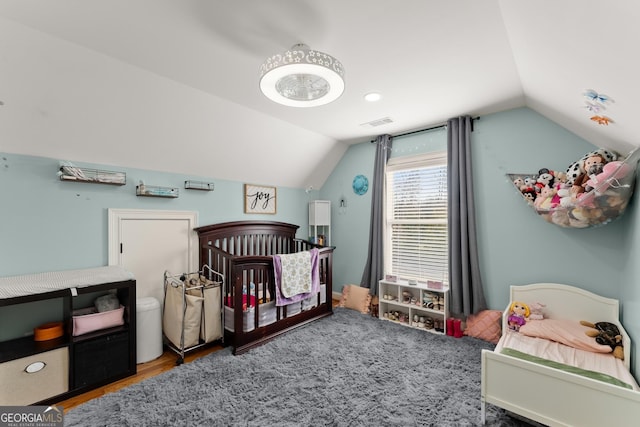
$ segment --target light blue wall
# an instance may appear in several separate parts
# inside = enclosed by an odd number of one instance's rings
[[[617,297],[619,293],[619,279],[624,263],[618,246],[630,219],[626,216],[604,227],[585,229],[566,229],[545,222],[524,202],[505,174],[509,172],[518,173],[536,173],[542,166],[555,170],[565,170],[567,166],[594,147],[580,138],[529,109],[519,109],[484,117],[476,123],[476,129],[472,136],[474,158],[473,163],[476,186],[477,222],[479,233],[479,248],[483,280],[489,305],[494,308],[504,308],[508,301],[508,286],[545,281],[575,285],[607,297]]]
[[[375,148],[373,144],[367,142],[351,146],[345,154],[321,189],[320,194],[321,199],[331,201],[332,215],[332,238],[331,244],[336,247],[333,262],[333,292],[340,292],[344,284],[360,284],[363,268],[366,258],[369,224],[371,196],[370,191],[361,196],[355,194],[351,187],[354,176],[362,174],[371,181],[375,152]],[[346,207],[341,213],[339,206],[341,197],[345,199]]]
[[[586,289],[610,297],[619,295],[618,282],[624,262],[619,253],[619,241],[629,223],[627,216],[605,227],[582,230],[566,229],[545,222],[527,205],[509,181],[507,173],[535,173],[542,167],[562,171],[572,162],[595,147],[577,136],[527,108],[522,108],[485,116],[475,122],[472,140],[480,259],[488,304],[494,308],[503,308],[508,302],[508,287],[513,284],[547,281],[580,285]],[[351,179],[361,172],[371,178],[375,146],[368,141],[351,147],[337,166],[321,191],[321,197],[333,200],[334,245],[350,257],[341,261],[334,271],[335,289],[340,289],[343,284],[359,282],[364,264],[369,223],[370,192],[363,196],[356,196],[351,189]],[[442,129],[394,139],[392,157],[417,154],[446,148],[446,130]],[[336,205],[341,194],[346,194],[348,203],[347,214],[337,215]]]
[[[277,215],[244,214],[243,195],[243,183],[192,176],[89,164],[76,164],[84,167],[122,171],[127,173],[127,185],[118,186],[58,181],[59,159],[55,159],[0,153],[0,276],[4,276],[70,269],[88,268],[105,265],[108,261],[108,237],[107,212],[108,208],[190,211],[198,212],[200,225],[227,221],[265,219],[299,224],[298,237],[306,238],[308,234],[308,221],[307,200],[317,197],[317,190],[308,194],[298,189],[277,187]],[[141,179],[148,185],[179,187],[179,198],[136,197],[135,188]],[[184,181],[189,179],[215,182],[215,190],[211,192],[184,189]]]
[[[367,141],[350,147],[319,192],[278,187],[278,207],[276,215],[247,215],[243,213],[242,183],[199,177],[87,164],[80,166],[119,170],[127,173],[127,185],[122,187],[61,182],[56,177],[59,160],[0,153],[0,276],[99,266],[107,264],[107,208],[114,208],[198,211],[200,225],[224,221],[263,218],[299,224],[298,238],[308,235],[307,201],[318,199],[330,200],[332,204],[332,245],[336,246],[334,261],[334,291],[339,292],[344,284],[360,282],[366,258],[370,210],[370,191],[362,196],[355,195],[350,185],[355,175],[362,174],[371,179],[375,145]],[[528,207],[506,177],[506,172],[533,173],[542,167],[563,170],[573,161],[595,147],[526,107],[486,116],[475,122],[472,137],[481,271],[489,308],[502,309],[507,305],[509,285],[546,281],[573,284],[604,296],[621,299],[625,327],[634,339],[640,339],[640,267],[636,261],[640,252],[640,213],[633,198],[627,215],[605,227],[579,230],[567,230],[545,222]],[[446,130],[437,130],[394,139],[392,156],[401,156],[443,149],[446,145]],[[135,186],[141,179],[150,185],[180,187],[180,197],[176,199],[135,197]],[[213,181],[217,187],[214,192],[187,191],[182,187],[185,179]],[[345,197],[347,204],[345,213],[338,210],[340,197]],[[635,372],[640,372],[640,364],[636,362]]]
[[[490,308],[502,309],[507,305],[509,286],[538,282],[550,282],[572,284],[604,296],[621,299],[624,324],[632,338],[640,339],[640,286],[638,282],[640,267],[634,261],[640,253],[640,230],[637,225],[640,215],[633,199],[627,214],[607,226],[589,229],[565,229],[545,222],[527,205],[506,177],[506,173],[535,173],[542,167],[561,171],[585,153],[594,149],[593,145],[529,109],[522,108],[485,116],[475,122],[472,136],[477,218],[481,271],[487,301]],[[334,267],[334,290],[338,292],[345,283],[359,283],[366,258],[369,225],[370,193],[358,197],[350,189],[352,177],[360,173],[371,177],[375,146],[367,141],[351,147],[337,166],[321,191],[320,197],[333,200],[334,241],[339,255]],[[446,147],[446,131],[442,130],[395,139],[393,156],[414,154]],[[346,194],[348,202],[347,214],[337,216],[335,206],[341,194]],[[640,372],[640,364],[636,363],[635,372]]]

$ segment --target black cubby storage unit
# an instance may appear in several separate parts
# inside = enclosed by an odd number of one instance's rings
[[[41,301],[49,301],[57,308],[64,326],[64,333],[62,337],[46,341],[35,341],[33,335],[0,342],[0,384],[10,379],[12,391],[0,396],[0,406],[13,405],[51,404],[132,375],[136,374],[136,284],[135,279],[117,282],[47,292],[4,299],[0,299],[0,310],[21,304],[20,315],[29,316],[32,311],[29,304]],[[91,306],[96,297],[114,292],[124,308],[122,325],[97,330],[73,337],[73,310]],[[27,367],[39,362],[45,365],[39,373],[28,374]]]

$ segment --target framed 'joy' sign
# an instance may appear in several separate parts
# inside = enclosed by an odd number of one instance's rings
[[[276,187],[255,185],[251,184],[244,184],[244,212],[251,214],[257,213],[266,214],[276,214]]]

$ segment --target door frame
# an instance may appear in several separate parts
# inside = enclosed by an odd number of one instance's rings
[[[179,211],[157,210],[135,209],[116,209],[108,208],[108,265],[119,265],[120,257],[120,252],[119,248],[122,240],[122,222],[126,220],[184,220],[188,221],[190,230],[188,244],[188,264],[191,271],[198,271],[199,256],[198,245],[199,239],[197,234],[194,229],[198,226],[198,212],[194,211]]]

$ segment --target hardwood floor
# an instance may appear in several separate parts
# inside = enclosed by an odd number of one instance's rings
[[[96,398],[118,390],[159,374],[176,367],[176,362],[178,355],[174,352],[165,348],[163,354],[157,359],[137,365],[137,371],[136,375],[117,381],[107,385],[73,397],[54,403],[63,407],[65,413],[72,408]],[[199,348],[185,354],[185,358],[184,363],[189,363],[199,358],[223,348],[220,344]]]
[[[170,350],[165,348],[163,354],[158,358],[149,362],[137,365],[137,371],[136,375],[120,380],[99,388],[90,391],[55,403],[55,404],[63,407],[65,413],[69,410],[91,400],[126,387],[174,368],[176,366],[177,354]],[[212,345],[199,348],[185,354],[185,358],[184,363],[189,363],[201,357],[224,348],[220,345]],[[333,298],[332,303],[333,307],[336,307],[339,301]]]

